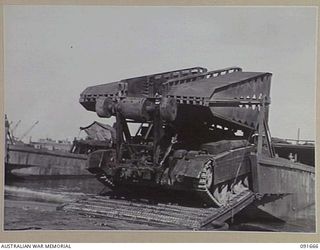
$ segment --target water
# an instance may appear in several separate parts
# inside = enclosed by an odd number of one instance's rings
[[[59,194],[82,195],[88,194],[92,195],[97,194],[104,188],[102,184],[97,181],[94,177],[90,176],[83,176],[79,177],[60,178],[62,177],[52,178],[30,177],[20,180],[12,180],[7,182],[5,187],[8,189],[13,188],[24,190],[31,190],[39,192]]]
[[[13,180],[6,182],[5,188],[4,230],[20,230],[164,230],[167,228],[154,225],[142,224],[122,220],[118,220],[110,218],[98,218],[81,215],[75,212],[68,212],[58,209],[63,204],[81,199],[91,195],[98,195],[105,187],[92,177],[56,178],[29,178],[22,180]]]
[[[78,230],[111,229],[107,226],[102,226],[101,221],[93,218],[82,217],[76,214],[70,214],[57,210],[57,207],[69,202],[84,198],[89,195],[96,195],[104,188],[102,184],[98,182],[92,177],[56,178],[43,178],[39,177],[22,179],[10,180],[6,182],[5,189],[4,230],[63,230]]]

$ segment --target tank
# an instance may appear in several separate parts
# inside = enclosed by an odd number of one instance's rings
[[[246,72],[238,67],[209,71],[201,66],[131,78],[86,88],[80,95],[80,104],[89,111],[96,112],[99,117],[115,117],[114,127],[116,132],[115,148],[98,150],[88,156],[88,169],[103,184],[114,191],[125,190],[139,192],[150,190],[169,192],[181,192],[197,197],[203,205],[220,207],[225,205],[231,197],[252,188],[252,167],[256,161],[252,156],[261,153],[272,156],[274,153],[271,146],[265,147],[262,130],[268,131],[268,106],[270,102],[270,84],[272,74],[267,72]],[[268,133],[264,133],[264,137],[268,137]]]

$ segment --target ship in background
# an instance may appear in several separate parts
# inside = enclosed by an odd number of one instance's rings
[[[300,140],[298,135],[298,139],[288,139],[272,138],[272,144],[274,148],[277,155],[282,158],[286,158],[292,161],[301,163],[312,166],[315,166],[315,141],[313,140]]]
[[[86,127],[81,127],[79,131],[84,131],[87,135],[85,139],[76,139],[72,142],[65,140],[41,139],[35,142],[30,140],[28,144],[21,140],[23,136],[19,139],[12,135],[14,128],[10,130],[10,123],[5,115],[5,173],[6,179],[12,177],[20,177],[43,176],[51,177],[56,176],[60,177],[81,176],[85,176],[90,175],[86,168],[87,154],[102,148],[109,148],[112,146],[114,135],[113,129],[111,126],[97,122],[94,122]],[[38,124],[36,123],[31,128]]]

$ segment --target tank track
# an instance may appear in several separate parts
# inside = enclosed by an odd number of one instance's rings
[[[201,199],[205,206],[210,207],[221,207],[227,204],[229,200],[243,191],[249,190],[247,180],[248,177],[239,179],[239,180],[235,179],[233,183],[224,183],[217,185],[213,185],[213,171],[214,165],[212,160],[208,160],[205,164],[200,174],[199,178],[194,181],[193,186],[193,190],[196,194]],[[95,170],[95,178],[106,187],[112,190],[118,189],[113,181],[106,174],[100,167]]]
[[[212,161],[208,161],[204,166],[204,167],[201,173],[200,172],[200,177],[196,182],[194,186],[195,189],[199,197],[204,201],[206,205],[211,206],[217,206],[219,207],[223,205],[212,195],[212,194],[210,190],[213,180],[213,176]]]
[[[111,188],[109,189],[113,189],[115,188],[115,184],[112,181],[106,174],[102,169],[97,169],[99,170],[96,170],[95,178],[106,187]]]
[[[248,176],[243,177],[234,179],[233,182],[224,183],[216,185],[213,184],[213,172],[214,164],[210,159],[204,166],[199,178],[195,181],[194,186],[195,190],[206,206],[210,206],[221,207],[229,203],[232,198],[242,192],[249,190],[248,180]]]

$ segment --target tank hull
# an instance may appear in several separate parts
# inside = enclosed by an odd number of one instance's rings
[[[250,155],[254,149],[252,145],[248,145],[243,141],[221,141],[223,142],[210,143],[203,145],[203,150],[197,151],[175,150],[166,162],[163,167],[146,167],[143,162],[128,162],[117,163],[112,160],[116,154],[114,150],[99,150],[89,155],[88,162],[88,170],[92,173],[106,186],[116,191],[123,190],[135,191],[140,193],[144,189],[182,191],[192,194],[201,198],[206,205],[221,206],[221,201],[216,200],[214,196],[215,192],[220,192],[224,189],[225,201],[233,195],[238,193],[232,190],[235,185],[241,182],[246,178],[248,180],[251,170],[251,166]]]

